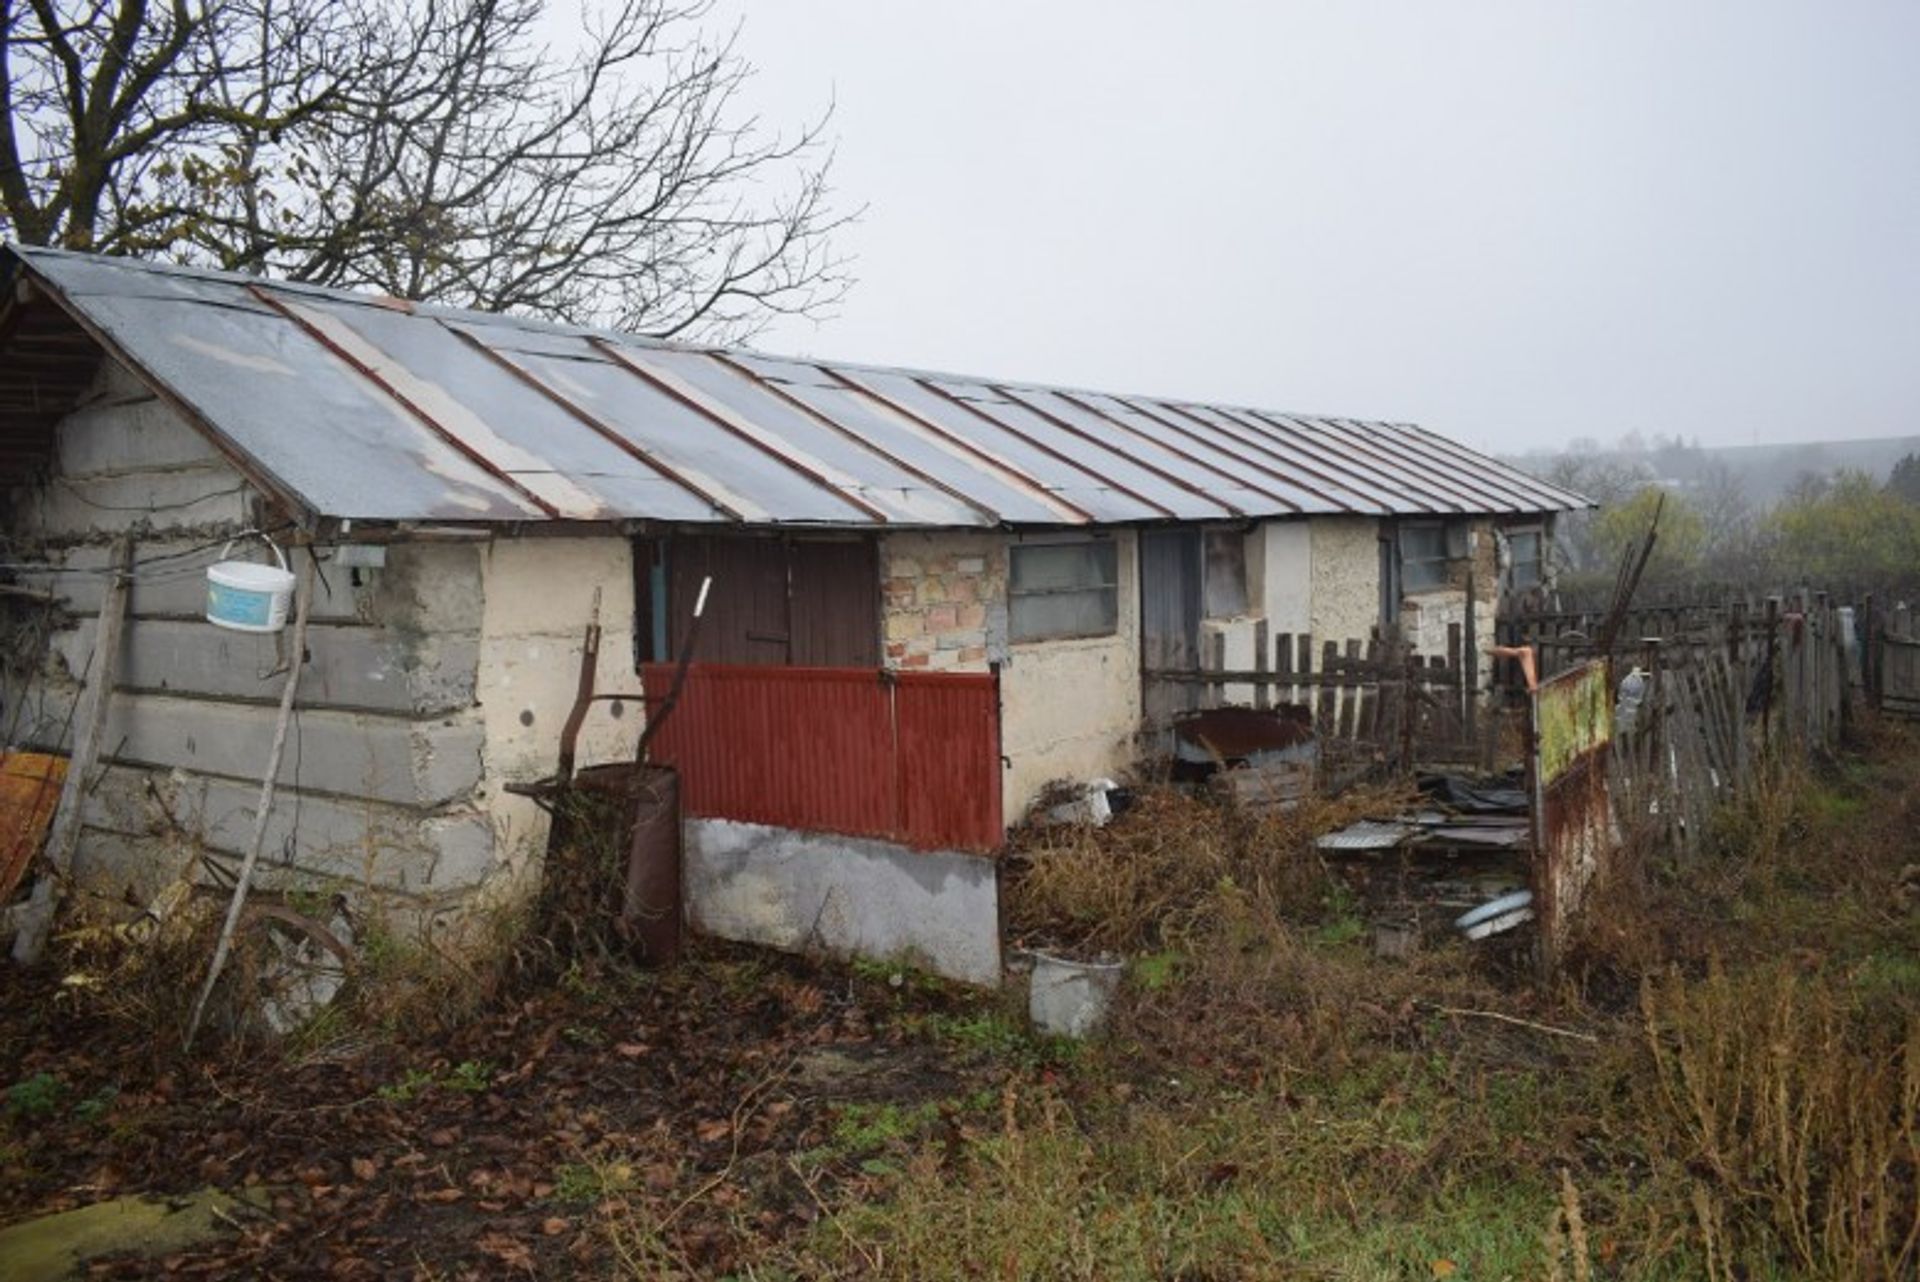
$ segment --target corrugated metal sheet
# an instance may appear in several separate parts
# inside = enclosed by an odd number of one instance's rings
[[[495,522],[654,520],[667,522],[891,527],[1040,526],[1218,520],[1320,514],[1524,514],[1580,508],[1586,500],[1417,428],[776,357],[665,343],[518,318],[411,305],[340,291],[30,247],[9,247],[7,255],[75,319],[219,441],[245,471],[317,517]]]
[[[651,742],[652,757],[680,771],[685,814],[893,840],[921,849],[994,851],[1003,839],[997,681],[991,674],[883,674],[875,669],[805,668],[701,664],[690,667],[680,702]],[[650,705],[672,685],[673,665],[652,663],[641,668]]]
[[[997,678],[989,674],[901,673],[894,677],[896,751],[898,766],[899,831],[905,844],[924,849],[995,850],[1003,840],[1001,750],[999,734]]]
[[[1542,964],[1551,970],[1563,955],[1575,920],[1594,881],[1601,876],[1618,846],[1609,796],[1607,762],[1613,738],[1613,702],[1607,661],[1596,659],[1547,679],[1531,694],[1535,839],[1534,904],[1540,925]]]

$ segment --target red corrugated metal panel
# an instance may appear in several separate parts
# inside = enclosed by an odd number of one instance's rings
[[[996,849],[1003,839],[1001,753],[999,741],[997,678],[987,674],[919,674],[900,674],[896,680],[896,726],[903,839],[912,846],[986,850]]]
[[[689,815],[892,839],[921,848],[993,851],[1002,840],[997,684],[992,675],[922,674],[884,677],[877,669],[799,668],[750,665],[693,665],[678,705],[652,741],[652,759],[681,771],[683,809]],[[642,666],[651,707],[671,686],[672,665]]]

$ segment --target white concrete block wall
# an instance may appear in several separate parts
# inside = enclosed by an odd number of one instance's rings
[[[174,877],[193,849],[231,860],[244,852],[284,676],[289,634],[259,636],[222,630],[204,622],[205,566],[220,558],[223,537],[278,517],[206,439],[111,363],[78,410],[57,426],[52,474],[44,484],[10,493],[0,519],[10,558],[53,567],[21,578],[62,598],[44,654],[32,671],[8,673],[0,687],[0,736],[14,746],[65,752],[71,740],[70,712],[88,667],[113,536],[134,533],[136,569],[105,741],[105,773],[90,798],[76,863],[84,886],[111,902],[145,898]],[[305,669],[265,848],[264,881],[378,890],[382,901],[432,912],[459,901],[495,871],[494,827],[479,803],[486,729],[475,699],[481,652],[481,550],[471,545],[413,543],[388,548],[386,568],[352,572],[320,555]],[[234,555],[261,556],[257,541],[240,545]]]
[[[562,728],[576,700],[585,637],[598,589],[601,639],[595,678],[597,693],[640,693],[634,650],[634,608],[631,541],[617,537],[530,537],[494,540],[483,549],[477,599],[483,603],[477,695],[484,734],[484,776],[478,796],[493,828],[504,889],[530,886],[546,844],[549,818],[532,800],[503,791],[508,782],[532,782],[552,775],[557,766]],[[575,767],[632,759],[644,721],[644,705],[631,699],[595,703],[581,728]]]
[[[1010,763],[1005,771],[1004,813],[1009,823],[1018,823],[1048,782],[1058,779],[1080,781],[1119,774],[1134,761],[1142,713],[1140,666],[1140,617],[1137,542],[1132,530],[1114,533],[1118,546],[1118,627],[1107,637],[1012,644],[1002,674],[1002,750]]]

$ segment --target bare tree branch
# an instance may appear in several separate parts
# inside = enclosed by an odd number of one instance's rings
[[[703,35],[710,0],[613,0],[583,17],[580,48],[563,59],[540,43],[545,0],[5,0],[0,41],[0,193],[7,233],[24,240],[153,255],[328,285],[375,288],[397,296],[673,334],[743,337],[776,315],[815,312],[839,299],[849,279],[828,241],[849,218],[832,209],[825,116],[788,136],[770,130],[740,107],[750,72],[731,39]]]

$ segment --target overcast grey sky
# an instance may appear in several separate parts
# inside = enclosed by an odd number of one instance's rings
[[[778,324],[757,342],[774,350],[1414,422],[1504,452],[1641,430],[1728,444],[1920,433],[1920,3],[1628,2],[1137,3],[871,0],[722,0],[714,21],[744,20],[740,50],[760,68],[748,97],[770,122],[796,121],[836,99],[837,188],[867,214],[840,238],[860,279],[832,319]]]

